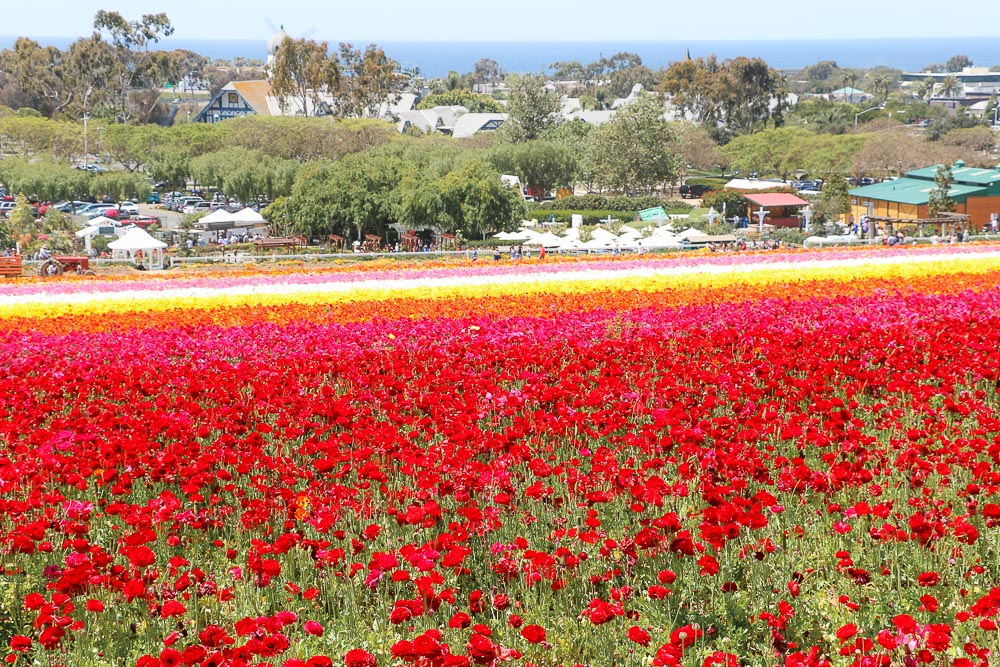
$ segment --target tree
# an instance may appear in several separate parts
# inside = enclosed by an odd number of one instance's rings
[[[277,97],[282,111],[287,114],[290,108],[299,116],[320,115],[323,91],[334,91],[339,84],[341,75],[340,65],[336,56],[330,56],[327,42],[318,43],[312,40],[300,39],[296,40],[286,36],[277,49],[269,73],[269,79],[272,92]]]
[[[483,162],[473,161],[464,164],[442,178],[443,199],[453,224],[452,231],[460,233],[468,239],[499,231],[512,231],[525,215],[524,198],[514,189],[504,186],[497,171]]]
[[[502,129],[507,138],[516,143],[540,138],[545,131],[556,124],[560,103],[559,96],[545,90],[545,81],[541,76],[534,75],[530,76],[519,76],[514,80],[507,107],[509,117]]]
[[[966,55],[960,54],[953,56],[946,61],[944,68],[946,72],[961,72],[964,68],[973,66],[973,61]]]
[[[956,206],[954,200],[949,198],[949,193],[954,179],[949,165],[940,165],[936,173],[935,182],[935,187],[929,192],[928,205],[928,209],[930,217],[937,217],[943,213],[955,211]]]
[[[953,97],[957,95],[962,91],[963,87],[961,83],[957,77],[949,75],[942,79],[939,90],[942,95],[946,97]]]
[[[519,144],[503,144],[490,153],[489,160],[500,173],[517,175],[533,196],[540,197],[559,186],[570,185],[576,172],[577,162],[574,151],[568,147],[543,140],[536,140]]]
[[[863,72],[856,69],[846,69],[841,71],[841,83],[843,88],[850,91],[844,93],[844,102],[855,103],[855,96],[853,91],[857,86],[858,82],[863,79]]]
[[[443,93],[431,94],[424,98],[416,105],[416,109],[431,109],[437,106],[463,106],[472,113],[501,113],[505,111],[505,107],[493,98],[487,95],[479,94],[466,90],[456,90]]]
[[[481,85],[491,85],[501,83],[505,77],[505,72],[495,60],[486,58],[482,58],[475,63],[472,77],[475,83]]]
[[[663,74],[660,80],[660,89],[671,96],[671,102],[681,111],[710,126],[718,139],[725,140],[732,136],[755,131],[770,124],[777,126],[783,123],[783,114],[787,106],[787,91],[780,73],[769,67],[762,59],[741,57],[719,63],[712,57],[707,59],[686,60],[672,64]]]
[[[618,111],[611,121],[600,127],[594,133],[586,155],[596,182],[603,187],[629,194],[639,191],[650,191],[665,182],[674,182],[680,172],[682,148],[677,128],[663,119],[664,109],[660,95],[647,94]]]
[[[560,61],[548,65],[547,68],[550,72],[550,77],[556,81],[582,81],[585,76],[585,68],[579,61]]]
[[[617,97],[627,97],[638,83],[645,89],[652,89],[656,83],[656,77],[652,70],[647,67],[642,65],[637,66],[617,69],[612,73],[609,86],[611,93]]]
[[[825,177],[822,194],[816,208],[816,217],[831,221],[839,218],[850,210],[850,198],[847,178],[844,172],[830,172]]]
[[[840,69],[835,61],[828,61],[820,61],[813,65],[806,67],[802,72],[802,77],[808,80],[826,82],[832,79],[837,74]]]
[[[803,128],[783,127],[761,131],[754,134],[737,137],[720,150],[729,157],[731,166],[748,173],[757,172],[763,175],[775,175],[785,180],[792,171],[801,168],[815,136]]]
[[[703,170],[711,170],[728,166],[730,161],[729,157],[721,151],[709,133],[703,126],[686,123],[681,126],[681,131],[683,150],[683,164],[687,167]]]
[[[117,120],[126,123],[133,115],[128,103],[130,92],[134,89],[147,85],[158,73],[149,50],[150,44],[157,43],[161,38],[170,36],[175,31],[166,14],[146,14],[138,21],[127,21],[119,13],[100,10],[94,18],[95,39],[109,38],[112,60],[109,81],[112,85],[111,94],[112,109]]]
[[[759,58],[739,57],[725,62],[722,70],[721,93],[721,107],[726,128],[731,133],[741,134],[756,131],[770,122],[777,126],[782,123],[784,111],[788,105],[787,94],[781,74],[767,65],[765,61]]]
[[[42,47],[36,42],[27,38],[21,37],[16,40],[13,50],[0,51],[0,68],[5,74],[7,81],[2,98],[11,106],[18,107],[29,106],[50,117],[58,115],[72,102],[75,92],[72,86],[68,86],[65,75],[67,71],[62,62],[62,54],[55,46]]]
[[[369,45],[363,52],[353,48],[350,43],[343,43],[339,46],[343,72],[336,100],[336,106],[340,116],[364,118],[389,117],[389,107],[398,101],[400,94],[407,82],[407,77],[399,72],[399,65],[393,60],[389,59],[381,48],[374,44]]]

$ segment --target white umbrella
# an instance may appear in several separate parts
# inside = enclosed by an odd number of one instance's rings
[[[614,245],[615,241],[611,241],[594,236],[594,238],[582,244],[583,248],[590,250],[602,250],[610,248]]]
[[[492,238],[505,241],[510,240],[510,234],[504,231],[502,231],[493,235]]]
[[[677,248],[681,247],[681,243],[675,238],[670,238],[659,236],[652,236],[642,240],[642,246],[648,249],[667,248]]]
[[[692,237],[703,236],[705,235],[705,232],[698,230],[694,228],[688,228],[677,235],[677,239],[688,239]]]
[[[538,245],[546,247],[555,247],[560,245],[565,240],[549,232],[545,233],[540,235],[525,242],[525,245]]]
[[[555,246],[555,249],[562,250],[578,250],[585,249],[585,245],[577,239],[571,238],[567,238],[562,240],[559,244]]]

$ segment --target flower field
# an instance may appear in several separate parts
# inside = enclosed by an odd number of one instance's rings
[[[0,282],[0,650],[13,665],[380,667],[691,665],[697,666],[1000,665],[1000,247],[939,247],[568,261],[393,264],[114,279]]]

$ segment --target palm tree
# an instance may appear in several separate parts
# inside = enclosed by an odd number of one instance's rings
[[[922,81],[917,91],[919,97],[923,100],[928,100],[932,97],[936,83],[932,77],[928,77]]]
[[[847,89],[847,88],[851,89],[850,96],[850,100],[848,100],[847,92],[845,89],[845,102],[850,101],[853,104],[854,89],[860,76],[859,72],[856,70],[845,70],[842,76],[841,80],[844,88]]]
[[[943,79],[940,85],[940,91],[943,96],[948,97],[954,97],[960,94],[963,90],[963,86],[957,77],[949,75]]]

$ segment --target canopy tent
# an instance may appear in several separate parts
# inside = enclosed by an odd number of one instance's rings
[[[138,227],[132,227],[120,238],[108,244],[108,248],[113,251],[113,259],[128,259],[136,262],[137,266],[152,269],[164,269],[164,250],[167,244],[154,238],[144,230]]]
[[[198,222],[204,223],[208,225],[215,223],[235,222],[236,220],[235,216],[224,209],[220,208],[198,220]]]
[[[98,226],[121,225],[120,221],[112,218],[101,215],[102,216],[97,216],[87,221],[87,226]]]
[[[266,220],[256,211],[249,207],[247,207],[233,214],[233,221],[245,225],[250,226],[262,224],[266,223]]]

